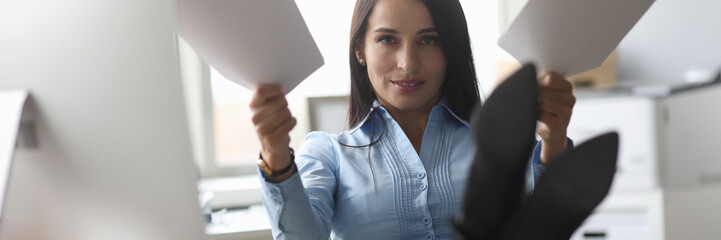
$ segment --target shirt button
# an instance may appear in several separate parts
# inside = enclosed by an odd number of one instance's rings
[[[425,217],[424,219],[423,217],[423,222],[424,224],[429,225],[431,223],[431,219],[427,217]]]
[[[427,185],[426,184],[422,184],[419,186],[419,190],[423,191],[427,189]]]
[[[429,232],[426,236],[426,238],[427,240],[431,240],[435,237],[430,233]]]
[[[427,175],[423,172],[421,172],[417,174],[417,177],[418,179],[422,179]]]

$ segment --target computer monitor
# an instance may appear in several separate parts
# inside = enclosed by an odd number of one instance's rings
[[[129,0],[118,1],[54,0],[0,0],[0,89],[28,89],[31,94],[25,113],[26,128],[34,132],[35,144],[19,146],[15,152],[0,223],[0,239],[94,240],[99,239],[204,239],[204,222],[198,201],[197,180],[199,174],[193,160],[175,38],[171,22],[169,4],[165,1]]]

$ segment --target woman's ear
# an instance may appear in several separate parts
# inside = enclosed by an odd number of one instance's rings
[[[355,45],[354,50],[356,57],[357,60],[361,65],[365,66],[366,62],[365,63],[365,58],[362,49],[362,45],[360,41],[356,41]]]

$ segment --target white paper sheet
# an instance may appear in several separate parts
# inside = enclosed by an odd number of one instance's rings
[[[281,83],[288,93],[306,78],[324,64],[322,56],[309,31],[294,1],[288,0],[176,0],[178,34],[191,45],[198,55],[226,78],[250,89],[262,83]]]
[[[29,94],[26,90],[0,90],[0,175],[0,216],[2,216],[2,210],[8,181],[17,140],[17,136],[20,122],[22,115],[22,110],[25,102]]]
[[[499,45],[522,63],[531,62],[535,63],[540,73],[551,71],[567,76],[571,76],[598,67],[604,61],[652,4],[655,0],[529,0],[516,18],[499,40]]]

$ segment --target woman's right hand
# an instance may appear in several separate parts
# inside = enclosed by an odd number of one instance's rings
[[[265,84],[259,86],[254,90],[254,94],[249,106],[251,110],[252,115],[251,119],[254,125],[261,144],[261,155],[266,162],[269,168],[275,171],[281,170],[290,164],[290,158],[289,147],[290,139],[289,132],[293,129],[297,122],[290,112],[286,98],[284,89],[279,84]],[[274,179],[279,182],[289,177],[293,172],[289,173]]]

